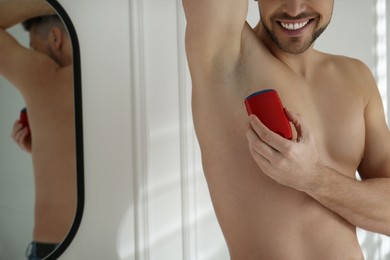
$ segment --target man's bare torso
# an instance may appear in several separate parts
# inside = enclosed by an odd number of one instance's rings
[[[231,259],[363,259],[362,253],[358,243],[354,227],[342,218],[321,205],[306,194],[278,184],[263,174],[250,155],[245,130],[248,125],[248,117],[243,103],[246,96],[261,89],[272,88],[277,89],[285,107],[302,115],[306,124],[314,135],[322,158],[329,165],[353,178],[362,157],[365,137],[364,122],[364,109],[366,104],[364,86],[355,75],[361,75],[362,67],[360,63],[346,58],[327,55],[311,50],[312,70],[305,75],[294,70],[270,54],[258,40],[247,25],[243,33],[241,56],[234,67],[223,67],[227,64],[221,54],[221,60],[215,60],[214,70],[206,76],[193,79],[193,109],[196,132],[201,146],[203,165],[211,196],[217,216],[229,248]]]
[[[34,241],[50,243],[60,243],[65,237],[72,225],[75,213],[77,200],[76,179],[76,158],[74,112],[73,79],[72,66],[68,66],[60,69],[56,74],[56,78],[48,79],[46,85],[33,87],[29,88],[24,95],[26,100],[32,137],[32,156],[35,179],[35,221],[33,237]],[[38,93],[29,93],[28,90],[35,91],[40,91],[40,100],[36,100]]]

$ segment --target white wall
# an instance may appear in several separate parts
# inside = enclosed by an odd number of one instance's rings
[[[78,34],[81,53],[81,61],[84,125],[85,165],[85,207],[81,225],[77,234],[69,250],[65,252],[61,259],[118,259],[117,252],[117,241],[119,226],[127,210],[132,218],[133,187],[132,136],[132,103],[130,55],[129,1],[125,0],[65,0],[59,1],[67,11],[75,26]],[[131,249],[134,243],[130,242],[127,246]],[[127,231],[132,234],[132,228]]]
[[[10,136],[13,124],[19,117],[20,110],[25,106],[22,97],[19,93],[10,83],[0,76],[0,260],[14,259],[16,260],[25,259],[25,251],[32,238],[34,199],[34,188],[32,164],[30,155],[20,149],[13,141]],[[28,46],[28,34],[23,30],[21,26],[16,26],[9,31],[25,45]]]
[[[133,49],[135,54],[131,58],[137,68],[133,74],[136,81],[133,100],[135,104],[134,110],[137,128],[136,137],[137,143],[136,150],[138,166],[136,170],[136,224],[136,250],[134,255],[121,254],[121,259],[158,259],[215,259],[222,256],[227,258],[227,251],[209,199],[207,187],[201,169],[199,152],[192,125],[190,80],[185,59],[184,42],[185,21],[181,1],[144,0],[132,2],[133,24],[132,22],[134,44]],[[120,250],[127,246],[121,244]]]

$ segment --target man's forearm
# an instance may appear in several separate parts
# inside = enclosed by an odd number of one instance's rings
[[[344,218],[349,222],[354,225],[369,231],[380,233],[390,236],[390,178],[379,178],[360,181],[349,178],[342,174],[330,168],[325,167],[323,173],[305,192],[323,205]]]
[[[0,28],[6,29],[23,21],[33,17],[45,15],[54,14],[54,10],[46,0],[0,0]]]

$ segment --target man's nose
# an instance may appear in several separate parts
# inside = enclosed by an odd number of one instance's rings
[[[294,17],[295,17],[302,13],[306,10],[306,0],[286,0],[284,6],[283,11],[285,11],[289,16]]]

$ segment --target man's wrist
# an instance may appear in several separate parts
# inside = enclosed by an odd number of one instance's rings
[[[331,175],[333,175],[333,169],[327,166],[320,161],[318,162],[317,162],[313,171],[308,177],[302,189],[302,191],[308,194],[313,197],[315,194],[319,194],[321,193],[324,188],[325,190],[330,180]]]

